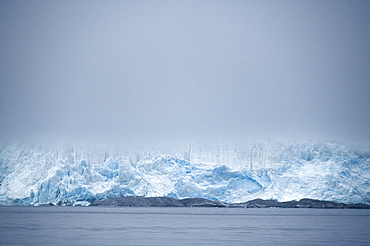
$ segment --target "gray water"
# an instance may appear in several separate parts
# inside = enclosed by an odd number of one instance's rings
[[[255,209],[233,208],[139,208],[117,207],[0,207],[0,245],[370,245],[370,210],[339,210],[317,209]]]

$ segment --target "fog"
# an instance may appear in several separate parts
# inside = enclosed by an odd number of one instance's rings
[[[305,138],[339,139],[347,141],[369,141],[370,134],[370,2],[366,1],[0,1],[0,139],[6,141],[33,141],[50,140],[110,142],[200,140],[222,140]]]

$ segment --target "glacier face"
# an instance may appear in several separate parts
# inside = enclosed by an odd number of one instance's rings
[[[127,196],[164,196],[176,198],[194,197],[218,200],[224,202],[244,202],[255,198],[272,199],[283,201],[308,198],[348,203],[363,203],[370,204],[370,152],[325,142],[298,144],[280,144],[268,142],[243,147],[214,145],[201,145],[173,146],[156,150],[135,148],[110,149],[101,147],[89,148],[78,146],[50,147],[15,145],[4,146],[0,153],[0,205],[41,205],[48,204],[71,205],[89,205],[93,200]]]

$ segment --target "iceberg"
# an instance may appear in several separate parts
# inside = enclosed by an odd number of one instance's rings
[[[36,206],[41,205],[63,205],[86,206],[97,200],[130,196],[157,197],[166,197],[179,199],[192,198],[203,198],[228,203],[242,203],[256,198],[277,200],[281,202],[306,198],[352,204],[359,203],[370,204],[370,151],[366,149],[348,147],[331,142],[287,143],[270,142],[241,145],[203,145],[199,144],[171,145],[152,148],[114,147],[56,146],[26,145],[17,144],[2,146],[0,153],[0,205]]]

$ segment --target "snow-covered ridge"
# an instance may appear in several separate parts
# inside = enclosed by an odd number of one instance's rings
[[[127,196],[164,196],[176,198],[196,197],[217,200],[230,203],[243,202],[256,198],[275,199],[281,201],[308,198],[347,203],[361,203],[370,204],[370,151],[350,148],[336,144],[323,142],[300,144],[285,144],[266,142],[242,146],[208,145],[189,144],[181,146],[172,145],[159,148],[118,148],[70,146],[54,147],[15,145],[4,146],[0,152],[0,205],[33,205],[52,204],[89,205],[93,200]]]

